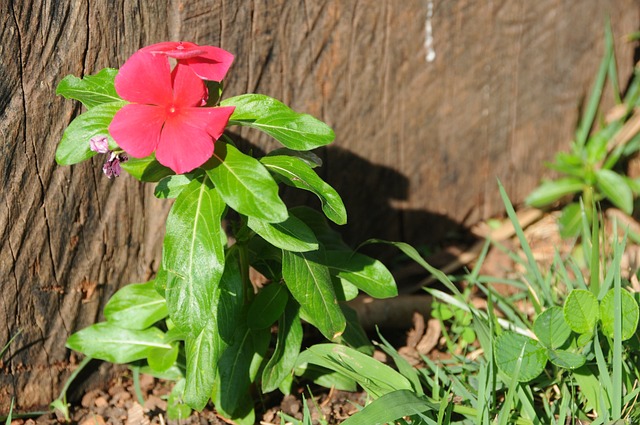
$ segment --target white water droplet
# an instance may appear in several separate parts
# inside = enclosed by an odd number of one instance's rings
[[[429,0],[427,6],[427,14],[425,26],[425,31],[426,33],[424,46],[426,51],[426,62],[433,62],[436,57],[436,53],[434,47],[433,29],[432,25],[433,11],[433,1]]]

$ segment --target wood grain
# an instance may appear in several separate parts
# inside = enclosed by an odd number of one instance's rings
[[[320,152],[325,164],[320,173],[343,195],[351,220],[343,232],[354,244],[372,236],[421,244],[437,240],[451,230],[502,212],[495,179],[502,180],[515,203],[520,202],[545,173],[542,163],[567,146],[602,56],[603,23],[607,14],[612,18],[622,83],[631,73],[635,46],[622,39],[640,25],[638,0],[562,2],[558,0],[477,2],[465,0],[434,0],[432,24],[436,59],[426,62],[424,43],[428,1],[357,0],[172,0],[165,2],[142,0],[102,0],[80,1],[11,0],[0,2],[0,199],[0,347],[19,330],[23,331],[0,362],[0,413],[14,396],[21,410],[49,404],[70,371],[70,354],[63,344],[69,334],[100,319],[102,308],[112,293],[126,283],[147,280],[157,269],[167,203],[153,199],[151,190],[128,177],[108,181],[100,172],[101,161],[70,167],[56,166],[53,153],[65,127],[80,110],[78,105],[55,96],[55,86],[66,74],[83,75],[107,66],[117,67],[141,46],[155,42],[180,39],[221,46],[237,55],[225,88],[225,97],[253,91],[266,94],[327,121],[336,131],[336,144]],[[235,132],[258,150],[268,151],[277,145],[267,137],[247,129]],[[285,193],[293,202],[317,202],[309,197]]]

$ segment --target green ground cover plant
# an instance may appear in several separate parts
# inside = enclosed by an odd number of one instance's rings
[[[625,172],[625,166],[629,159],[640,150],[640,133],[637,125],[639,118],[637,109],[640,105],[640,69],[636,68],[631,81],[624,96],[620,96],[620,90],[615,59],[614,41],[610,26],[607,24],[605,34],[605,52],[587,105],[584,111],[569,152],[559,152],[548,167],[558,173],[558,177],[544,181],[540,186],[529,195],[526,201],[529,205],[540,208],[549,206],[562,199],[570,198],[570,202],[563,206],[563,213],[560,220],[561,234],[566,237],[575,236],[580,233],[581,219],[581,210],[579,199],[583,200],[588,219],[591,220],[594,213],[591,208],[594,202],[607,201],[630,216],[634,209],[634,201],[640,192],[640,180],[629,178]],[[599,117],[598,110],[608,80],[613,91],[617,109],[609,120]]]
[[[638,293],[631,289],[629,280],[621,276],[621,260],[626,241],[615,229],[612,238],[605,235],[598,214],[590,224],[583,207],[581,216],[582,230],[581,257],[556,255],[552,267],[544,272],[536,263],[504,189],[500,188],[507,210],[519,237],[524,258],[514,252],[508,252],[526,270],[519,279],[503,281],[520,289],[514,296],[505,297],[492,288],[495,278],[480,275],[479,271],[489,243],[475,268],[460,279],[486,295],[487,310],[475,308],[468,301],[468,295],[459,289],[453,279],[434,269],[409,246],[396,244],[407,255],[431,271],[448,290],[427,289],[435,298],[453,311],[459,309],[469,313],[481,355],[472,359],[448,347],[453,359],[437,363],[423,356],[425,368],[415,369],[379,334],[380,347],[394,362],[394,369],[348,347],[332,344],[315,345],[300,354],[298,362],[318,365],[356,382],[371,396],[372,401],[343,423],[349,425],[391,422],[402,424],[614,424],[633,423],[640,418],[635,402],[640,395],[638,361],[640,350],[638,331]],[[527,316],[515,306],[522,301],[529,303],[536,312]],[[466,346],[467,342],[460,338],[457,343]]]

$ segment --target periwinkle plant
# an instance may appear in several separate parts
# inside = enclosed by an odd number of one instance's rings
[[[107,68],[81,79],[68,75],[57,87],[57,94],[82,102],[87,109],[66,128],[55,157],[60,165],[78,164],[99,153],[108,155],[104,168],[107,177],[117,177],[122,169],[141,181],[156,183],[155,196],[175,199],[167,218],[161,265],[153,281],[125,286],[113,296],[104,309],[105,320],[70,336],[66,346],[92,357],[116,363],[133,363],[138,370],[177,381],[170,404],[175,407],[183,403],[199,411],[212,399],[218,412],[240,423],[255,423],[250,386],[256,382],[262,391],[289,390],[301,345],[303,320],[314,326],[329,340],[362,349],[370,346],[352,310],[344,303],[363,291],[378,299],[398,294],[392,275],[381,262],[350,249],[325,218],[340,226],[346,222],[346,212],[339,194],[314,172],[321,162],[308,151],[331,143],[335,134],[326,124],[307,114],[297,113],[273,98],[253,93],[221,100],[221,82],[233,62],[233,55],[219,48],[186,42],[165,42],[139,49],[119,70]],[[266,132],[283,145],[259,159],[241,152],[224,132],[229,126],[247,126]],[[323,214],[307,207],[288,208],[279,195],[279,183],[312,192],[319,198]],[[250,267],[264,276],[268,283],[257,290],[250,281]],[[230,244],[222,220],[229,220],[234,243]],[[274,350],[268,350],[274,324],[277,328]]]

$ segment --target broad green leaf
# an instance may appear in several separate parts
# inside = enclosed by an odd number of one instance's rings
[[[332,280],[334,285],[334,290],[339,301],[350,301],[358,296],[360,292],[358,288],[350,282],[344,279],[342,279],[336,276],[332,276]]]
[[[167,415],[169,419],[174,421],[185,420],[191,415],[191,408],[183,402],[182,395],[184,391],[185,384],[185,380],[181,378],[174,386],[167,400]]]
[[[109,322],[101,322],[85,328],[69,337],[66,343],[66,347],[92,357],[114,363],[127,363],[146,358],[152,348],[161,348],[170,349],[171,345],[164,342],[164,333],[157,328],[153,327],[143,330],[134,330],[121,328]]]
[[[57,148],[55,156],[56,162],[60,165],[70,165],[78,163],[88,159],[97,154],[90,149],[90,139],[96,136],[106,136],[109,140],[109,146],[115,145],[115,141],[109,136],[108,127],[116,112],[124,106],[125,102],[112,102],[99,105],[89,110],[75,118],[69,125],[64,132],[61,140]]]
[[[225,269],[219,285],[217,294],[214,295],[214,300],[216,324],[219,337],[224,344],[229,345],[233,342],[240,323],[244,319],[242,315],[244,303],[244,287],[242,274],[239,263],[239,250],[232,247],[229,251],[225,263]]]
[[[170,199],[177,198],[182,191],[182,190],[186,188],[197,175],[189,173],[191,174],[165,176],[159,181],[154,190],[154,196],[160,199]]]
[[[287,208],[278,195],[278,186],[269,173],[259,161],[242,153],[238,149],[231,145],[219,140],[215,145],[215,150],[212,158],[207,164],[206,173],[213,182],[223,200],[232,208],[241,214],[258,218],[270,222],[283,222],[288,216]]]
[[[289,216],[285,221],[278,223],[272,223],[253,217],[249,217],[247,223],[248,227],[274,246],[285,250],[297,252],[303,252],[317,250],[319,246],[316,236],[310,228],[302,221],[294,216]]]
[[[343,241],[341,234],[330,227],[324,215],[321,213],[311,208],[304,206],[290,208],[289,213],[294,216],[303,221],[306,225],[312,229],[318,240],[324,248],[332,250],[350,250],[349,246]]]
[[[185,403],[195,410],[202,410],[209,400],[215,381],[217,364],[221,354],[220,343],[216,328],[213,320],[200,330],[200,333],[195,336],[189,335],[185,341],[186,373],[186,380],[184,394],[183,396]]]
[[[295,375],[303,378],[325,388],[334,388],[343,391],[355,392],[358,387],[356,380],[327,368],[308,363],[300,364],[299,361],[295,369]]]
[[[298,307],[294,301],[289,301],[283,314],[279,322],[276,346],[273,354],[267,363],[262,374],[262,392],[266,393],[277,389],[283,380],[288,376],[292,375],[301,346],[303,335],[302,327],[298,313]]]
[[[624,177],[614,171],[605,169],[600,169],[595,171],[596,175],[596,185],[600,192],[610,200],[615,206],[619,208],[627,214],[631,214],[633,211],[633,194],[631,189],[626,183]]]
[[[600,318],[602,325],[602,331],[608,338],[613,338],[614,334],[614,327],[615,315],[619,314],[622,320],[621,335],[623,341],[630,339],[635,333],[638,325],[639,313],[639,308],[637,303],[633,296],[626,290],[620,289],[621,299],[621,303],[622,311],[616,312],[614,308],[614,294],[615,290],[612,288],[604,296],[600,303]]]
[[[158,372],[162,372],[166,371],[170,368],[175,365],[178,356],[179,350],[179,344],[171,344],[171,348],[168,349],[159,347],[151,349],[147,357],[147,361],[149,365],[154,371]]]
[[[428,411],[438,411],[438,405],[423,398],[416,395],[413,391],[407,390],[399,390],[388,393],[373,401],[366,406],[360,411],[345,420],[341,425],[366,425],[386,423],[395,423],[394,421],[403,417],[416,415]]]
[[[505,331],[496,338],[494,352],[497,366],[509,377],[513,377],[521,352],[523,354],[518,377],[518,382],[526,382],[537,377],[543,371],[548,359],[545,348],[536,341],[526,336],[510,331]]]
[[[221,219],[226,206],[215,189],[206,181],[193,180],[179,195],[169,213],[166,224],[166,230],[163,246],[162,269],[166,272],[159,275],[166,279],[166,297],[170,316],[174,323],[179,327],[198,336],[211,316],[213,307],[212,297],[224,270],[226,236],[221,224]]]
[[[145,158],[135,158],[131,157],[125,162],[121,163],[121,168],[138,180],[145,182],[157,182],[166,177],[175,173],[172,170],[159,163],[155,158],[155,153]]]
[[[563,308],[565,320],[571,329],[575,332],[581,334],[592,332],[596,323],[599,318],[599,308],[598,301],[593,293],[587,290],[581,289],[575,289],[569,293]]]
[[[310,150],[331,143],[335,136],[333,130],[323,122],[310,115],[297,113],[276,99],[260,94],[245,94],[221,101],[221,106],[235,106],[235,110],[230,119],[229,125],[240,125],[256,128],[272,136],[286,147],[296,150]]]
[[[576,202],[573,202],[564,207],[558,221],[561,236],[566,239],[572,237],[577,236],[580,232],[582,224],[582,209],[580,204]]]
[[[397,287],[393,276],[383,263],[366,255],[349,251],[336,251],[332,250],[326,252],[327,264],[328,267],[337,271],[338,277],[348,281],[374,298],[388,298],[398,296]]]
[[[274,149],[267,154],[267,156],[284,156],[282,155],[292,156],[296,157],[302,160],[309,166],[312,168],[320,167],[323,163],[322,159],[317,155],[311,151],[298,151],[286,148],[282,148]]]
[[[261,160],[268,170],[276,174],[282,182],[289,186],[309,191],[315,194],[320,200],[322,209],[326,216],[331,220],[337,224],[345,224],[347,220],[347,216],[345,207],[338,193],[332,187],[322,180],[306,162],[298,158],[284,155],[282,156],[265,156]]]
[[[578,353],[574,353],[562,350],[557,350],[547,349],[547,355],[550,361],[557,366],[563,368],[572,370],[583,366],[586,361],[586,357],[583,355]]]
[[[147,365],[140,367],[140,373],[150,375],[156,378],[165,380],[170,381],[177,381],[184,378],[183,370],[175,364],[166,370],[161,372],[153,370],[150,366]]]
[[[114,79],[119,70],[110,68],[105,68],[94,75],[85,75],[82,79],[72,75],[66,76],[58,85],[56,91],[56,95],[61,95],[68,99],[80,100],[87,109],[106,103],[123,101],[115,90],[114,83]]]
[[[227,348],[221,357],[218,366],[219,379],[217,380],[213,397],[216,407],[231,415],[235,414],[237,409],[241,406],[240,402],[256,377],[260,363],[266,351],[270,337],[269,329],[251,330],[244,326],[239,326],[233,344]]]
[[[267,328],[274,324],[285,310],[289,296],[286,287],[279,283],[271,283],[260,290],[251,304],[247,314],[247,323],[250,329],[262,329]]]
[[[533,330],[542,345],[551,349],[555,349],[563,345],[569,337],[571,333],[571,330],[565,320],[562,308],[558,306],[553,306],[540,314],[533,323]]]
[[[346,319],[346,325],[344,333],[339,337],[339,342],[349,346],[365,354],[372,356],[374,353],[374,348],[361,325],[356,311],[345,304],[341,304],[342,311]]]
[[[379,361],[352,348],[335,344],[317,344],[302,352],[298,357],[297,365],[301,365],[305,363],[313,364],[327,368],[357,381],[373,398],[377,398],[387,393],[400,389],[413,390],[409,380],[390,367]]]
[[[301,306],[301,311],[326,338],[330,340],[342,334],[347,324],[336,297],[328,268],[323,265],[322,251],[316,251],[305,253],[297,253],[283,250],[282,259],[282,271],[285,282],[291,293]]]
[[[556,201],[565,196],[572,194],[581,192],[584,185],[583,181],[577,178],[569,177],[550,181],[545,181],[528,196],[525,201],[527,204],[533,207],[544,207]]]
[[[104,309],[105,318],[110,322],[120,327],[135,330],[141,330],[149,327],[158,321],[166,317],[168,315],[166,301],[155,289],[154,281],[150,281],[142,284],[133,284],[125,286],[116,292],[110,299]]]
[[[210,398],[214,387],[218,364],[223,353],[228,346],[232,344],[237,333],[247,326],[242,325],[241,314],[244,296],[242,278],[238,262],[238,250],[232,248],[227,255],[224,272],[218,285],[213,289],[211,294],[213,301],[210,319],[198,336],[188,335],[185,341],[186,373],[186,385],[184,395],[185,400],[190,406],[201,410]]]

